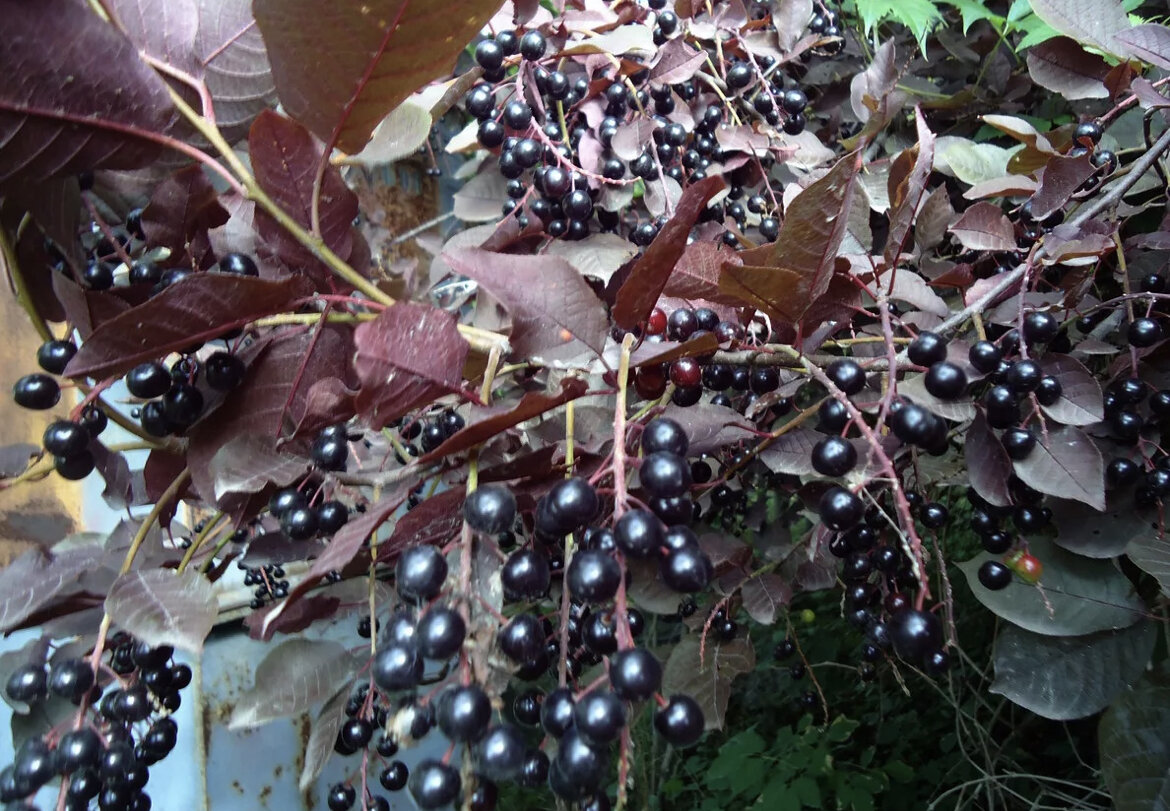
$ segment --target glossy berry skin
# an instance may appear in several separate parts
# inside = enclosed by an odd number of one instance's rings
[[[982,340],[971,345],[968,354],[968,360],[975,369],[984,375],[994,373],[1002,360],[1002,353],[996,345],[990,341]]]
[[[954,364],[944,361],[933,364],[926,373],[924,381],[927,392],[941,400],[954,400],[962,396],[965,391],[967,384],[966,375],[960,367]]]
[[[321,503],[316,509],[317,526],[319,532],[326,535],[332,535],[348,522],[348,508],[341,501],[331,500]]]
[[[72,481],[77,481],[85,478],[93,471],[96,465],[95,459],[89,451],[84,451],[79,454],[67,457],[58,456],[54,457],[54,469],[62,478]]]
[[[329,791],[327,798],[327,805],[330,811],[349,811],[354,805],[356,798],[356,791],[353,786],[349,786],[339,783],[332,786]]]
[[[978,571],[978,580],[985,588],[995,591],[1004,589],[1011,583],[1012,577],[1011,569],[999,561],[988,560],[981,565]]]
[[[346,436],[339,437],[323,432],[314,439],[310,449],[310,455],[314,464],[318,469],[328,471],[345,471],[349,451]]]
[[[527,750],[527,746],[519,729],[510,724],[502,724],[489,729],[476,748],[478,771],[492,780],[502,781],[515,779],[521,772]]]
[[[544,36],[538,30],[532,30],[527,32],[521,37],[519,46],[522,57],[527,60],[534,61],[541,59],[545,55],[546,47],[546,41]]]
[[[55,406],[60,398],[60,389],[58,383],[51,377],[45,374],[33,373],[19,378],[13,386],[13,395],[15,403],[21,407],[33,410],[46,410]]]
[[[849,441],[838,436],[830,436],[818,441],[812,450],[812,463],[815,470],[822,475],[830,477],[837,477],[845,475],[854,468],[857,462],[857,452],[855,446]]]
[[[445,660],[458,653],[466,634],[466,625],[460,613],[452,608],[444,606],[434,606],[419,619],[416,636],[420,653],[426,658],[434,660]]]
[[[438,701],[437,720],[439,728],[448,739],[454,742],[477,742],[486,733],[490,723],[492,714],[491,701],[482,687],[474,684],[449,688],[440,695]]]
[[[63,340],[51,340],[42,344],[37,350],[37,363],[47,373],[58,375],[63,373],[68,363],[77,352],[77,348],[71,341]]]
[[[670,365],[669,376],[671,382],[678,387],[691,388],[700,386],[702,382],[702,370],[698,362],[693,358],[682,358],[675,361]]]
[[[396,565],[395,573],[396,587],[399,595],[408,602],[421,602],[430,600],[437,596],[441,590],[448,573],[448,565],[439,550],[432,546],[415,546],[403,551]]]
[[[1021,461],[1027,458],[1035,447],[1037,442],[1036,437],[1030,430],[1020,427],[1014,427],[1006,430],[1002,436],[1001,441],[1010,458],[1016,461]]]
[[[410,689],[417,685],[423,674],[423,661],[413,646],[394,644],[379,649],[373,660],[372,669],[373,678],[378,687],[386,691]]]
[[[749,388],[754,394],[761,395],[771,393],[779,388],[779,376],[777,370],[771,367],[765,366],[758,366],[752,369],[749,379]]]
[[[22,666],[13,671],[6,682],[5,691],[9,698],[13,700],[30,704],[43,700],[47,695],[47,675],[43,665],[30,663]]]
[[[464,519],[472,529],[490,535],[496,535],[513,527],[516,511],[516,500],[510,489],[503,484],[485,484],[469,494],[464,502],[463,511]]]
[[[259,272],[255,262],[250,256],[237,252],[226,253],[219,261],[217,269],[221,272],[254,277],[259,276]]]
[[[943,633],[941,621],[935,615],[928,612],[908,608],[891,615],[888,625],[895,652],[903,659],[914,664],[924,663],[929,655],[943,647]]]
[[[560,738],[570,729],[574,721],[575,707],[572,691],[564,687],[560,687],[549,692],[541,706],[540,721],[542,727],[546,733],[555,738]]]
[[[1034,556],[1021,550],[1010,556],[1005,562],[1024,582],[1034,584],[1040,580],[1043,572],[1043,564]]]
[[[94,672],[87,661],[80,659],[66,659],[55,664],[51,671],[49,681],[49,688],[52,693],[70,700],[80,699],[94,684]]]
[[[550,513],[564,534],[582,526],[591,520],[596,514],[599,508],[599,501],[595,490],[587,481],[579,477],[573,477],[559,482],[549,491],[548,496]]]
[[[204,403],[203,395],[197,387],[184,383],[175,383],[166,393],[161,400],[166,421],[173,431],[180,432],[194,424],[202,414]]]
[[[133,368],[125,377],[125,385],[132,396],[143,399],[148,399],[162,396],[171,388],[172,380],[167,368],[163,364],[156,362],[147,362]]]
[[[501,571],[501,579],[505,597],[510,600],[539,599],[547,592],[550,582],[550,569],[547,557],[542,553],[528,547],[511,552]]]
[[[838,359],[831,362],[825,369],[826,376],[848,397],[859,393],[865,388],[865,374],[859,364],[849,359]]]
[[[573,556],[566,573],[566,581],[572,600],[590,603],[598,603],[605,602],[613,598],[621,581],[622,573],[620,565],[610,554],[594,549],[586,549],[576,552]]]
[[[708,556],[696,546],[673,549],[661,559],[659,569],[663,582],[674,591],[687,594],[700,592],[707,587],[714,574],[714,568]]]
[[[1051,313],[1040,311],[1027,312],[1024,318],[1022,334],[1027,343],[1047,343],[1057,336],[1060,324]]]
[[[839,532],[847,530],[861,522],[864,517],[865,507],[860,498],[843,487],[835,486],[828,489],[822,496],[819,503],[818,511],[822,521],[828,528]]]
[[[1036,362],[1029,360],[1021,360],[1012,364],[1005,376],[1005,383],[1015,394],[1024,394],[1034,391],[1039,385],[1040,380],[1043,376],[1042,371]]]
[[[318,529],[317,514],[315,510],[309,507],[299,507],[287,511],[280,518],[281,529],[289,538],[295,541],[307,540],[315,535]]]
[[[1141,470],[1140,466],[1128,458],[1120,457],[1110,461],[1106,468],[1106,483],[1109,487],[1114,488],[1129,486],[1137,482]]]
[[[549,782],[555,793],[566,799],[581,799],[599,789],[609,772],[609,753],[607,748],[602,748],[591,745],[586,738],[574,729],[569,729],[562,738],[550,771]]]
[[[235,355],[225,352],[216,352],[207,359],[204,365],[205,379],[210,387],[218,391],[229,391],[242,384],[246,371],[245,364]]]
[[[546,634],[540,621],[532,614],[521,614],[512,618],[500,631],[497,637],[497,643],[504,654],[517,663],[524,663],[537,657],[544,650]]]
[[[690,472],[690,467],[682,456],[664,451],[658,451],[644,456],[639,471],[639,478],[644,489],[652,496],[666,498],[682,496],[687,493],[692,483]]]
[[[684,341],[690,337],[697,328],[697,322],[693,310],[686,308],[678,308],[669,314],[667,320],[667,334],[670,339],[676,341]]]
[[[1100,140],[1103,134],[1103,130],[1099,122],[1090,120],[1078,124],[1074,130],[1073,135],[1073,140],[1074,144],[1085,145],[1086,140],[1091,147],[1091,145],[1096,145]]]
[[[932,502],[922,505],[920,511],[920,518],[924,526],[932,529],[936,529],[940,528],[946,524],[949,518],[949,512],[945,506],[936,502]]]
[[[614,526],[614,535],[617,546],[626,554],[634,558],[649,559],[658,555],[664,543],[666,531],[661,521],[651,512],[640,509],[633,509],[624,513]]]
[[[42,443],[46,450],[53,455],[66,457],[77,456],[87,450],[91,439],[88,431],[78,423],[65,420],[59,420],[51,423],[47,426],[42,436]]]
[[[677,694],[670,697],[666,706],[656,712],[654,718],[654,728],[670,745],[681,748],[693,745],[701,738],[704,730],[705,722],[701,708],[693,698],[684,694]]]
[[[461,787],[461,780],[458,769],[435,759],[426,759],[416,764],[408,780],[408,792],[418,807],[424,811],[429,811],[450,805],[458,797]]]
[[[928,331],[924,331],[911,341],[907,348],[907,355],[911,362],[921,367],[929,367],[938,362],[944,361],[946,357],[947,341],[938,334]]]
[[[605,746],[618,738],[627,721],[626,709],[621,699],[611,692],[603,690],[594,690],[580,699],[576,705],[574,715],[575,728],[582,734],[589,743],[596,746]]]
[[[648,318],[644,330],[646,335],[659,335],[665,332],[667,325],[667,318],[666,314],[661,308],[655,307]]]
[[[1035,391],[1035,395],[1038,401],[1041,405],[1050,406],[1054,404],[1059,400],[1063,393],[1063,387],[1058,379],[1049,375],[1045,375],[1039,382]]]
[[[1148,348],[1163,339],[1163,331],[1161,325],[1155,320],[1151,318],[1137,318],[1127,328],[1127,339],[1129,344],[1136,348]]]
[[[611,657],[609,675],[611,687],[618,697],[628,701],[641,701],[649,698],[660,688],[662,677],[662,665],[650,652],[642,648],[631,648],[619,652]]]
[[[389,791],[399,791],[405,787],[409,778],[409,770],[405,763],[396,759],[390,763],[387,767],[383,769],[379,776],[379,781],[383,788]]]

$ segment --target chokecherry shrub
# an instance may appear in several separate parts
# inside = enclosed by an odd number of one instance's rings
[[[25,719],[0,778],[0,801],[27,810],[42,786],[57,786],[56,809],[149,810],[148,770],[176,746],[175,712],[192,670],[172,655],[198,656],[228,594],[251,636],[274,644],[233,713],[233,727],[315,711],[300,787],[311,788],[331,755],[346,759],[346,779],[319,789],[329,810],[384,809],[402,792],[420,809],[491,809],[515,787],[550,792],[542,807],[648,807],[645,758],[694,745],[725,722],[733,679],[753,669],[763,639],[792,679],[812,683],[798,700],[819,724],[836,715],[786,607],[801,592],[834,590],[859,652],[845,667],[876,690],[932,689],[980,668],[963,651],[955,593],[972,593],[995,624],[995,691],[1042,717],[1067,721],[1104,711],[1105,784],[1117,797],[1164,766],[1167,707],[1144,719],[1132,707],[1165,698],[1146,672],[1170,581],[1162,505],[1170,493],[1167,251],[1164,96],[1170,35],[1144,8],[1114,0],[1046,0],[1024,16],[986,4],[923,3],[927,16],[833,0],[597,0],[316,3],[263,0],[174,5],[158,0],[0,0],[6,31],[0,72],[0,262],[42,345],[14,377],[13,406],[47,412],[39,450],[6,452],[3,487],[100,477],[110,506],[136,510],[103,544],[89,538],[27,553],[0,574],[0,630],[41,628],[42,639],[4,657],[3,696]],[[454,192],[451,212],[399,229],[381,202],[389,162]],[[346,617],[353,646],[301,632]],[[1146,772],[1125,754],[1163,741]],[[419,761],[406,751],[437,736],[447,744]],[[97,606],[103,617],[84,630],[72,615]],[[147,451],[141,471],[129,469],[129,450]]]

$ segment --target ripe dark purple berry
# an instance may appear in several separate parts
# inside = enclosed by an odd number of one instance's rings
[[[1012,581],[1012,572],[1009,567],[998,561],[988,560],[981,565],[978,571],[979,582],[986,588],[990,590],[1001,590],[1007,587]]]
[[[957,399],[963,395],[967,385],[966,376],[960,366],[944,361],[933,364],[928,370],[925,376],[924,382],[926,390],[932,395],[941,400],[952,400]]]
[[[820,499],[818,511],[823,522],[828,528],[838,532],[850,529],[863,519],[865,510],[864,504],[858,496],[843,487],[833,486],[826,491]]]
[[[14,401],[21,407],[36,410],[47,410],[56,405],[60,398],[60,388],[56,380],[46,374],[34,373],[19,378],[14,385],[13,390]]]
[[[396,587],[400,597],[409,602],[423,602],[438,596],[448,572],[448,566],[440,551],[431,545],[410,547],[402,552],[396,565]]]
[[[620,565],[610,554],[594,549],[583,549],[574,554],[566,574],[566,582],[573,600],[589,603],[601,603],[612,599],[621,581],[622,573]]]
[[[667,742],[676,747],[687,747],[697,742],[703,734],[705,722],[701,708],[693,698],[684,694],[671,695],[666,706],[656,712],[654,718],[654,728]]]
[[[630,701],[641,701],[649,698],[660,688],[662,677],[662,667],[658,660],[645,648],[631,648],[619,652],[610,659],[609,679],[612,689],[620,698]]]
[[[820,440],[814,447],[812,453],[812,463],[815,470],[822,475],[832,477],[837,477],[845,475],[853,469],[857,462],[857,452],[855,446],[849,441],[838,436],[830,436]]]
[[[913,664],[923,664],[932,653],[941,649],[943,644],[943,633],[941,621],[933,613],[909,608],[898,612],[891,616],[888,625],[894,649],[901,658]]]
[[[464,503],[463,510],[464,519],[472,529],[490,535],[495,535],[512,528],[515,519],[516,509],[515,497],[507,486],[500,484],[485,484],[469,494]]]

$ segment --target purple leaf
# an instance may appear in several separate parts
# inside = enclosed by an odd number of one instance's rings
[[[278,92],[285,110],[321,139],[353,155],[361,151],[378,123],[412,93],[452,68],[459,53],[499,7],[499,0],[450,0],[440,3],[399,0],[339,0],[324,6],[314,0],[254,0],[253,11],[267,47]],[[308,53],[329,54],[326,59],[305,59]]]
[[[41,453],[41,446],[29,443],[14,443],[0,447],[0,478],[10,478],[21,473],[28,467],[31,460]]]
[[[209,472],[214,481],[214,493],[216,502],[228,493],[256,493],[271,485],[284,486],[292,483],[308,471],[309,463],[307,459],[282,454],[277,451],[275,437],[249,433],[235,436],[216,451],[209,464]]]
[[[714,452],[726,446],[753,436],[753,430],[744,416],[732,408],[707,403],[684,408],[669,404],[661,415],[677,422],[687,434],[690,444],[690,452],[694,455]]]
[[[142,362],[152,360],[196,343],[213,339],[234,328],[242,326],[261,317],[281,312],[312,291],[302,278],[277,281],[212,272],[194,274],[168,287],[145,303],[124,312],[101,325],[81,346],[65,371],[68,376],[100,378],[122,373]]]
[[[80,577],[96,568],[103,559],[103,550],[95,545],[64,550],[55,554],[36,548],[27,551],[0,570],[0,631],[11,630],[52,601],[59,594],[78,581]]]
[[[888,193],[891,206],[889,231],[884,257],[888,265],[895,266],[899,255],[905,247],[927,190],[927,182],[933,167],[935,137],[929,128],[920,109],[916,109],[917,144],[905,151],[896,159],[890,175]],[[913,163],[911,169],[905,166],[912,157]],[[899,168],[903,171],[896,176],[894,170]]]
[[[463,523],[462,510],[465,493],[461,487],[444,491],[427,499],[404,515],[397,523],[388,540],[378,545],[377,558],[379,563],[395,561],[404,548],[423,545],[441,545],[454,538],[460,531]]]
[[[1069,425],[1084,426],[1094,424],[1104,419],[1103,395],[1099,384],[1086,367],[1074,358],[1058,354],[1046,354],[1041,364],[1045,373],[1056,378],[1062,386],[1062,394],[1054,404],[1041,406],[1044,413],[1056,421]]]
[[[1037,220],[1042,220],[1064,207],[1072,196],[1083,183],[1097,171],[1092,164],[1090,154],[1086,154],[1076,157],[1053,155],[1041,171],[1039,188],[1032,196],[1032,216]]]
[[[196,165],[179,170],[158,185],[142,215],[142,226],[150,245],[168,247],[172,252],[167,262],[178,265],[183,264],[191,241],[199,234],[207,238],[206,232],[227,223],[229,213],[218,203],[218,195],[201,167]]]
[[[204,641],[214,625],[218,608],[215,592],[210,582],[198,571],[188,570],[177,572],[166,569],[151,569],[127,572],[117,578],[106,597],[105,610],[117,626],[152,646],[171,645],[196,654],[201,652]]]
[[[250,124],[259,113],[275,104],[276,90],[263,38],[253,19],[251,0],[197,0],[199,7],[199,26],[195,43],[198,61],[204,68],[203,79],[212,97],[217,124],[227,139],[232,143],[244,137]]]
[[[251,126],[248,139],[249,151],[257,182],[285,212],[306,229],[310,228],[315,173],[321,157],[321,149],[307,130],[295,122],[267,109],[259,115]],[[325,170],[319,208],[321,236],[327,246],[344,260],[349,260],[355,248],[355,232],[351,224],[358,213],[358,199],[342,179],[337,169],[331,166]],[[258,209],[255,215],[258,230],[262,238],[275,248],[282,261],[291,267],[307,271],[318,283],[330,278],[322,263],[267,213]]]
[[[1000,507],[1012,505],[1007,483],[1012,471],[1011,461],[1002,445],[991,431],[981,410],[967,429],[964,442],[964,454],[971,483],[977,493],[992,505]]]
[[[1114,42],[1120,42],[1133,55],[1157,67],[1170,70],[1170,29],[1163,25],[1154,23],[1146,23],[1126,29],[1114,34]]]
[[[1073,38],[1057,37],[1046,41],[1028,50],[1026,60],[1030,76],[1041,87],[1060,94],[1069,100],[1096,98],[1108,98],[1110,94],[1105,82],[1111,67],[1101,56],[1087,52]]]
[[[241,695],[234,708],[227,728],[234,730],[252,728],[277,719],[296,715],[329,698],[351,682],[357,662],[341,643],[335,641],[294,638],[283,642],[271,650],[256,669],[254,686]]]
[[[599,355],[603,350],[609,326],[604,307],[587,283],[569,263],[559,257],[506,255],[478,249],[461,248],[443,253],[443,257],[456,271],[477,281],[507,308],[512,321],[510,340],[515,355],[521,357],[563,357],[579,354],[585,347]]]
[[[664,666],[662,694],[686,693],[696,700],[703,712],[706,729],[722,729],[734,679],[738,676],[752,671],[757,660],[750,640],[745,635],[729,642],[716,643],[709,639],[704,656],[698,634],[691,633],[681,639],[674,647]]]
[[[1029,0],[1032,9],[1037,16],[1061,34],[1095,47],[1106,53],[1124,57],[1129,55],[1129,48],[1124,42],[1118,43],[1114,36],[1131,27],[1122,0]]]
[[[1055,524],[1058,530],[1054,538],[1055,543],[1061,547],[1077,554],[1092,558],[1113,558],[1126,552],[1131,543],[1137,545],[1157,536],[1158,531],[1156,518],[1133,508],[1125,495],[1118,495],[1107,499],[1106,511],[1101,512],[1079,502],[1061,500],[1052,503]]]
[[[969,207],[949,229],[964,247],[969,250],[1010,251],[1016,248],[1013,226],[998,206],[987,202],[979,202]]]
[[[463,367],[468,351],[468,344],[458,332],[455,319],[451,314],[428,305],[402,302],[387,309],[373,321],[360,324],[355,331],[356,352],[354,366],[362,387],[355,400],[358,411],[374,428],[380,428],[400,416],[445,394],[460,391]]]
[[[810,428],[798,428],[780,436],[759,453],[759,458],[772,472],[800,476],[812,475],[814,471],[811,461],[813,446],[823,437]]]
[[[343,686],[321,709],[312,722],[310,733],[305,747],[301,772],[298,783],[298,790],[303,793],[310,790],[334,751],[337,736],[343,722],[347,717],[345,710],[350,694]]]
[[[614,320],[622,327],[631,328],[645,320],[655,305],[686,246],[687,236],[711,198],[725,186],[719,177],[710,177],[689,185],[678,202],[674,214],[658,234],[642,256],[634,264],[629,275],[618,291],[613,313]]]
[[[779,576],[769,571],[749,578],[742,586],[741,593],[743,608],[756,622],[765,625],[770,625],[774,623],[778,614],[790,602],[792,595],[792,588]]]
[[[517,425],[561,406],[570,401],[585,395],[589,387],[583,379],[574,377],[562,379],[560,390],[550,395],[542,392],[526,392],[518,403],[500,408],[473,409],[467,421],[467,425],[454,434],[432,451],[423,455],[419,460],[419,465],[425,465],[449,455],[462,452],[482,443]]]
[[[1098,510],[1105,510],[1104,464],[1100,452],[1089,437],[1076,427],[1060,427],[1047,431],[1047,437],[1041,435],[1031,454],[1025,459],[1014,463],[1015,473],[1028,485],[1041,492],[1060,497],[1078,500]]]
[[[173,110],[165,83],[140,58],[129,40],[78,0],[46,0],[30,3],[23,0],[1,0],[0,14],[5,26],[5,46],[0,51],[0,74],[10,79],[0,84],[0,182],[35,181],[97,168],[136,168],[147,164],[157,156],[160,147],[142,137],[142,133],[165,133],[172,122]]]
[[[139,503],[134,496],[133,487],[134,479],[127,460],[122,453],[111,452],[104,444],[95,441],[91,443],[90,449],[94,457],[96,469],[106,483],[102,496],[107,505],[113,510],[121,510],[132,504]]]
[[[719,279],[722,267],[726,264],[736,264],[741,262],[738,253],[716,241],[698,240],[686,246],[663,290],[663,295],[690,300],[700,299],[731,306],[741,305],[740,300],[720,292]]]
[[[650,80],[656,84],[665,85],[680,84],[690,79],[704,65],[706,58],[705,53],[689,45],[681,37],[667,41],[660,49],[651,67]]]
[[[764,257],[764,249],[758,249],[750,254],[741,268],[725,263],[719,287],[724,293],[765,311],[774,318],[792,323],[800,321],[816,300],[829,291],[838,252],[848,226],[847,212],[851,210],[862,156],[856,153],[842,158],[829,173],[797,195],[789,206],[777,240]],[[763,259],[765,264],[745,264]]]
[[[189,433],[188,456],[194,487],[203,499],[215,503],[215,485],[210,465],[217,451],[236,436],[250,434],[275,438],[300,423],[306,407],[309,389],[319,380],[346,373],[352,351],[352,334],[347,328],[330,325],[320,329],[316,336],[310,331],[290,331],[276,334],[269,342],[254,346],[244,358],[249,367],[244,383],[226,397],[213,419],[200,421]],[[343,420],[352,415],[338,412],[337,419]]]

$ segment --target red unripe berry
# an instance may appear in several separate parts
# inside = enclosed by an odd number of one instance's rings
[[[683,388],[692,388],[700,385],[702,371],[698,362],[693,358],[680,358],[671,364],[669,376],[672,383]]]
[[[646,323],[645,330],[645,334],[650,335],[657,335],[665,332],[667,324],[667,317],[665,312],[660,308],[656,307],[652,311]]]

